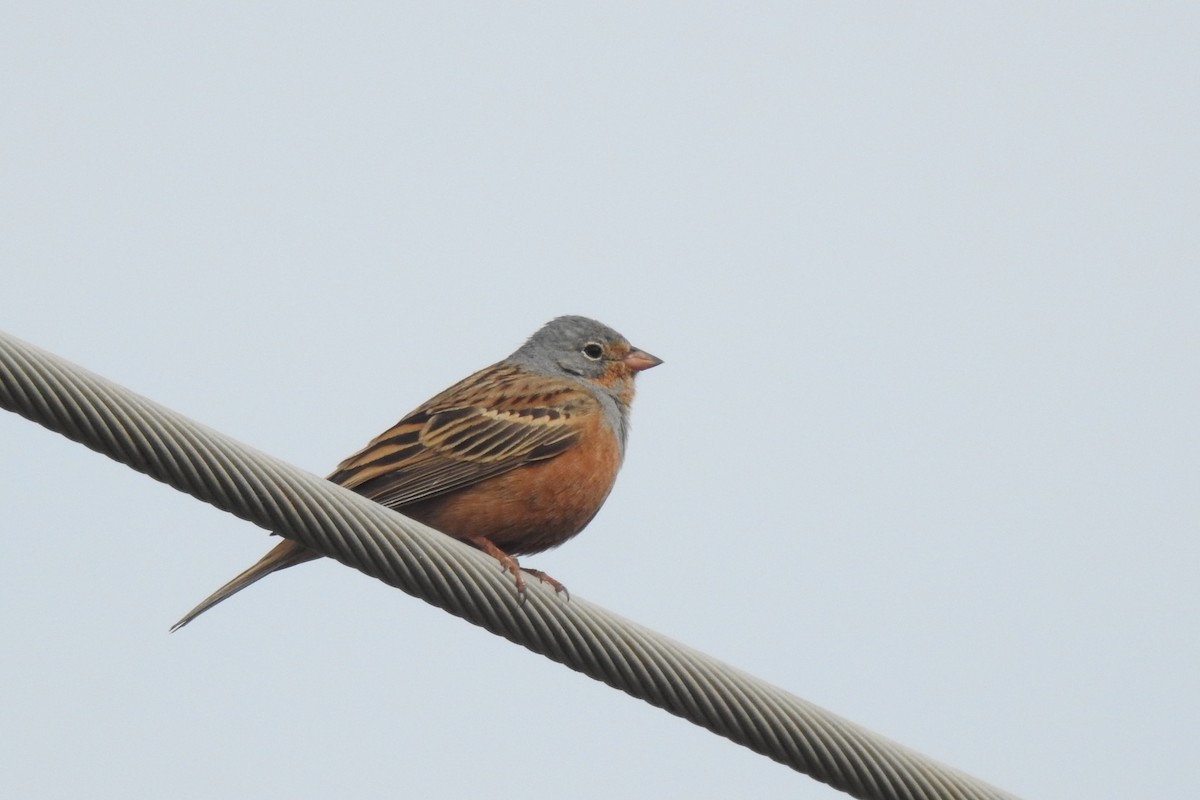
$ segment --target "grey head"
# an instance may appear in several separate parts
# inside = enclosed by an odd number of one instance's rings
[[[629,406],[634,393],[634,377],[639,372],[662,363],[660,359],[632,346],[626,338],[610,327],[590,318],[579,316],[562,316],[549,321],[507,359],[539,374],[558,377],[573,377],[600,391],[594,392],[605,407],[606,415],[623,444],[627,435]]]

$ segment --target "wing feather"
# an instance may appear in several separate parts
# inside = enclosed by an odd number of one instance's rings
[[[393,508],[456,491],[529,463],[555,457],[573,446],[580,435],[574,417],[594,410],[596,400],[572,381],[539,376],[535,380],[519,369],[502,364],[477,373],[428,402],[368,444],[366,448],[342,463],[329,479]]]

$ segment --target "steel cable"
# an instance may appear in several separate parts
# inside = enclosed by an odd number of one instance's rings
[[[758,679],[574,596],[568,602],[534,581],[529,584],[527,603],[517,603],[510,576],[489,556],[336,485],[234,441],[62,359],[0,332],[0,405],[192,496],[307,546],[531,650],[694,723],[853,796],[872,800],[997,799],[1014,796],[912,751]]]

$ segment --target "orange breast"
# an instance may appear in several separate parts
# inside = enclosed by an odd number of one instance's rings
[[[621,461],[621,455],[617,439],[600,413],[592,413],[582,420],[585,427],[578,441],[567,451],[551,459],[520,467],[455,493],[402,507],[399,511],[458,539],[483,535],[506,552],[515,556],[539,552],[561,544],[584,528],[597,513],[613,486]]]

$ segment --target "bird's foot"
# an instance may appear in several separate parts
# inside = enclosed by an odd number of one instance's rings
[[[536,578],[541,582],[548,584],[555,590],[556,594],[565,593],[565,599],[569,602],[570,596],[569,592],[564,585],[544,572],[540,570],[529,568],[520,568],[526,573]]]

